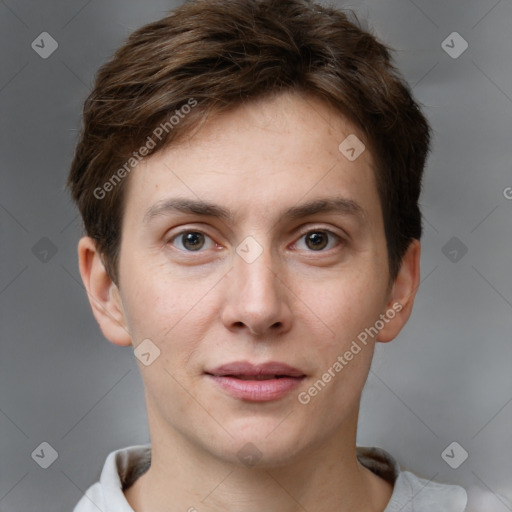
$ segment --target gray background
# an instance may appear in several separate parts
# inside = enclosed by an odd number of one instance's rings
[[[397,340],[379,347],[363,398],[358,444],[379,446],[393,453],[405,467],[426,478],[460,484],[470,490],[475,510],[503,512],[512,510],[512,403],[512,273],[509,268],[512,245],[512,29],[512,0],[431,1],[421,0],[377,0],[334,4],[353,7],[383,41],[396,48],[396,60],[435,129],[434,150],[427,169],[422,203],[425,219],[421,284],[412,318]],[[1,433],[0,511],[51,512],[70,511],[86,489],[97,480],[107,454],[117,448],[148,442],[142,383],[132,350],[113,346],[103,338],[93,318],[78,272],[76,250],[81,228],[77,213],[63,187],[77,138],[82,103],[91,88],[94,73],[133,29],[163,16],[176,3],[162,0],[66,0],[0,0],[0,141],[0,296],[1,326],[0,429]],[[42,469],[30,455],[45,440],[58,452],[58,459],[47,469]],[[43,60],[30,45],[45,30],[59,43],[56,52]],[[440,455],[455,440],[470,456],[458,469],[452,469]],[[461,40],[444,40],[455,30],[470,46],[456,59],[442,48],[447,44],[460,51]],[[456,447],[455,460],[463,453]]]

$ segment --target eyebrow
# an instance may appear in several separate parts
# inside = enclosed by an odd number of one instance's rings
[[[233,213],[229,210],[219,205],[205,201],[182,198],[169,198],[156,203],[148,209],[144,216],[143,222],[148,223],[156,217],[176,213],[193,214],[208,217],[213,217],[233,224],[234,217]],[[283,220],[295,220],[321,213],[332,213],[347,216],[352,216],[362,223],[366,220],[366,216],[365,211],[360,204],[351,199],[342,197],[327,197],[313,200],[297,206],[293,206],[280,213],[279,218]]]

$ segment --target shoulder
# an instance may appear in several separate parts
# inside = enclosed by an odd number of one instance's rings
[[[385,512],[390,512],[410,510],[417,512],[430,512],[433,510],[442,510],[446,512],[465,512],[468,500],[466,491],[463,487],[456,485],[440,483],[422,478],[408,471],[400,471],[395,483],[394,490],[389,504]]]
[[[408,471],[402,471],[397,461],[387,451],[374,447],[358,447],[357,452],[360,463],[393,485],[393,492],[390,500],[384,512],[431,512],[436,509],[445,512],[466,512],[468,498],[466,491],[462,486],[440,483],[422,478]]]
[[[125,498],[123,491],[149,468],[151,456],[151,445],[136,445],[114,451],[108,455],[101,473],[100,480],[89,488],[73,510],[73,512],[92,512],[112,510],[119,512],[133,512]]]
[[[105,501],[100,482],[97,482],[89,488],[86,492],[82,497],[73,510],[73,512],[96,512],[99,510],[106,510]]]

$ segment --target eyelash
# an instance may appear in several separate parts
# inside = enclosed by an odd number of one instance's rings
[[[301,234],[298,240],[302,239],[305,236],[312,233],[322,233],[334,238],[338,241],[338,245],[343,244],[344,240],[341,236],[328,229],[322,228],[311,228]],[[208,234],[200,230],[192,229],[186,229],[177,233],[170,238],[166,243],[170,244],[181,236],[188,233],[201,234],[208,238],[212,239]],[[205,252],[205,250],[191,251],[184,249],[178,249],[179,251],[184,252],[190,254],[198,253],[199,254]],[[306,252],[314,253],[324,253],[328,252],[333,249],[323,249],[318,251],[310,250]]]

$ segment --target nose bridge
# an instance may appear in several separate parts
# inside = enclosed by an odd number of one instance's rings
[[[278,325],[282,327],[289,322],[290,313],[286,301],[286,294],[283,288],[283,284],[278,276],[278,264],[271,248],[268,239],[261,235],[257,241],[255,237],[248,237],[242,241],[236,249],[232,271],[230,272],[231,280],[229,294],[229,304],[226,310],[224,319],[229,324],[243,324],[249,328],[252,333],[263,333],[273,326]]]
[[[237,254],[234,264],[237,277],[240,281],[242,292],[248,294],[254,299],[262,299],[266,298],[267,302],[274,299],[278,292],[278,285],[279,281],[276,276],[276,265],[270,243],[266,238],[263,242],[263,236],[258,237],[261,243],[253,236],[249,236],[243,241],[239,245],[236,250]]]

